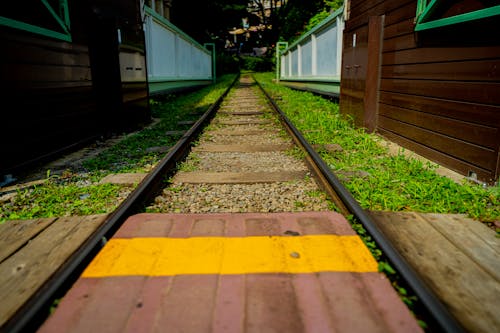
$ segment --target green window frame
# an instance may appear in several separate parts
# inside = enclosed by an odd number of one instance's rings
[[[460,23],[475,20],[477,20],[490,17],[500,15],[500,5],[497,5],[482,9],[449,17],[436,19],[431,19],[434,12],[446,1],[440,0],[418,0],[416,18],[416,22],[415,31],[421,31]]]
[[[43,5],[61,29],[60,31],[56,31],[39,26],[2,16],[0,16],[0,25],[7,26],[13,28],[61,40],[71,42],[72,40],[70,29],[70,22],[69,13],[68,0],[58,0],[58,8],[55,9],[47,0],[39,0]]]

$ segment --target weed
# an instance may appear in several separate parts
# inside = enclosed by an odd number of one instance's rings
[[[200,162],[200,158],[195,154],[193,153],[189,155],[188,159],[181,163],[179,167],[178,166],[178,171],[187,172],[193,172],[197,170],[198,170],[198,166]]]
[[[295,201],[294,204],[295,208],[304,208],[305,206],[305,204],[303,202],[299,201]]]
[[[175,144],[181,135],[165,135],[166,132],[179,129],[177,124],[179,120],[191,120],[196,117],[193,113],[198,112],[205,112],[225,90],[234,78],[233,74],[220,78],[218,83],[192,93],[183,95],[169,95],[151,101],[152,117],[160,120],[155,125],[136,133],[125,136],[119,143],[102,152],[97,156],[84,162],[85,173],[79,174],[69,170],[61,175],[53,175],[49,169],[46,175],[48,182],[34,188],[18,192],[16,196],[0,206],[0,222],[15,219],[27,219],[58,216],[81,215],[108,213],[114,210],[121,200],[131,189],[123,186],[108,184],[97,184],[103,177],[111,173],[136,172],[149,172],[165,154],[166,148]]]
[[[291,148],[286,150],[285,153],[288,156],[294,157],[295,158],[301,160],[305,159],[306,155],[304,151],[301,149],[295,146]]]
[[[178,96],[176,95],[169,95],[157,101],[151,105],[153,117],[160,119],[159,123],[152,127],[131,135],[127,137],[116,145],[103,152],[96,157],[88,160],[83,164],[88,170],[92,172],[100,170],[104,174],[123,172],[141,172],[148,169],[162,158],[164,153],[159,152],[151,148],[173,146],[179,138],[180,134],[176,136],[165,135],[166,131],[179,130],[179,125],[177,124],[179,120],[192,120],[196,117],[195,113],[205,112],[207,108],[217,100],[234,78],[231,74],[222,77],[218,83],[214,86],[210,86],[192,93]]]
[[[311,190],[306,193],[306,194],[311,197],[315,198],[319,198],[324,196],[325,195],[323,191],[319,190]]]
[[[82,186],[75,182],[60,184],[53,180],[49,180],[47,183],[27,190],[18,191],[17,196],[10,202],[0,206],[0,220],[30,219],[48,217],[77,215],[87,215],[111,212],[117,205],[121,190],[121,186],[110,184],[103,184],[86,186]]]
[[[165,189],[174,193],[178,193],[182,191],[183,187],[182,189],[182,186],[174,187],[176,186],[170,186],[172,187],[168,187]]]
[[[363,208],[372,210],[411,211],[435,213],[461,213],[490,224],[500,219],[500,187],[483,188],[479,185],[471,183],[458,184],[433,172],[436,166],[414,159],[405,157],[402,153],[392,157],[381,143],[381,138],[373,134],[366,133],[363,129],[355,128],[351,119],[341,115],[337,104],[312,94],[297,91],[272,83],[273,73],[256,73],[255,77],[276,100],[282,110],[311,144],[338,144],[344,151],[334,152],[320,151],[321,156],[334,172],[345,171],[350,175],[338,175],[343,179],[343,183]],[[294,150],[291,155],[300,155]]]

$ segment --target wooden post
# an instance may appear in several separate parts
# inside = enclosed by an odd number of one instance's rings
[[[377,126],[379,91],[380,83],[381,61],[381,55],[383,36],[384,20],[385,16],[375,16],[369,18],[368,31],[368,54],[366,74],[365,97],[365,105],[363,124],[369,133],[376,130]]]
[[[216,54],[215,43],[205,43],[204,46],[207,50],[211,50],[212,69],[212,83],[215,84],[216,82]]]
[[[281,72],[282,68],[281,63],[282,55],[286,52],[282,52],[285,51],[288,47],[288,42],[278,42],[276,45],[276,81],[279,82],[281,76]]]

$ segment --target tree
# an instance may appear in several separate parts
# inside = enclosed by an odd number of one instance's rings
[[[279,17],[281,21],[280,24],[281,30],[279,35],[281,40],[287,41],[291,41],[311,28],[329,15],[329,14],[342,6],[344,0],[314,0],[305,2],[298,0],[289,0],[288,5]]]
[[[249,3],[250,12],[259,18],[261,23],[271,28],[268,32],[267,37],[268,44],[275,44],[279,39],[286,40],[292,39],[302,32],[308,23],[310,19],[319,13],[326,13],[325,17],[334,9],[340,8],[344,0],[310,0],[306,1],[302,0],[251,0]]]
[[[215,41],[217,37],[223,38],[227,31],[235,27],[240,27],[242,18],[248,15],[247,10],[248,0],[193,0],[189,1],[183,0],[173,0],[171,11],[172,23],[178,27],[200,43],[211,42]]]
[[[299,0],[290,0],[288,6],[281,12],[279,17],[280,23],[280,28],[279,35],[282,40],[289,40],[295,36],[303,30],[304,26],[312,16],[320,10],[323,3],[323,0],[316,0],[304,2]]]
[[[299,34],[303,32],[310,19],[319,13],[328,13],[342,5],[343,0],[218,0],[173,0],[171,12],[172,22],[182,30],[200,43],[209,42],[217,42],[223,44],[228,32],[234,28],[242,28],[242,19],[248,17],[251,25],[263,25],[267,28],[259,34],[263,37],[258,39],[262,46],[270,46],[276,43],[279,39],[290,40]]]
[[[248,5],[249,11],[257,15],[260,19],[262,24],[267,25],[272,25],[275,21],[277,16],[280,9],[285,7],[288,1],[289,0],[251,0]]]

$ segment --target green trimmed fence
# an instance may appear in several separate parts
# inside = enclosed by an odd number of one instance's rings
[[[147,62],[148,78],[150,94],[157,94],[199,86],[211,84],[215,78],[214,53],[213,44],[210,50],[201,45],[194,40],[151,8],[146,5],[144,13],[145,18],[146,52]]]
[[[341,61],[342,51],[342,35],[344,26],[343,13],[343,8],[340,8],[288,47],[283,43],[278,44],[277,79],[281,81],[286,81],[288,85],[296,86],[298,88],[323,91],[334,95],[338,95],[340,87]],[[286,46],[284,50],[280,50],[282,45]]]

